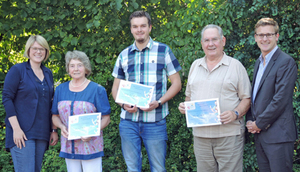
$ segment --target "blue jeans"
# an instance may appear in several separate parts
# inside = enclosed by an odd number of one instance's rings
[[[42,167],[43,157],[48,145],[48,141],[42,140],[28,140],[26,141],[25,142],[25,147],[22,147],[22,149],[20,149],[16,146],[12,147],[10,150],[14,165],[15,172],[40,172]]]
[[[151,172],[166,172],[165,166],[166,148],[167,135],[166,124],[166,120],[164,119],[158,122],[149,123],[139,122],[134,122],[127,120],[121,119],[119,126],[120,133],[122,144],[122,151],[127,167],[128,172],[142,172],[142,166],[141,141],[143,141],[149,158],[150,168]]]

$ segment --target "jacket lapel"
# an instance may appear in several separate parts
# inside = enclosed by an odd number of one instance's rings
[[[257,93],[257,95],[259,91],[266,78],[270,72],[276,62],[276,61],[278,57],[281,52],[282,51],[278,48],[274,54],[273,55],[269,62],[267,67],[264,72],[258,87]]]
[[[252,92],[255,84],[257,73],[259,68],[260,60],[258,59],[255,64],[254,69],[253,77],[252,84]]]
[[[26,72],[32,82],[36,89],[37,89],[37,82],[35,80],[35,74],[34,74],[32,69],[31,68],[29,60],[28,59],[28,63],[26,65]]]
[[[255,83],[257,74],[259,67],[260,61],[261,60],[257,59],[254,67],[253,77],[252,84],[252,89],[251,87],[252,91],[252,94],[253,94]],[[251,96],[251,102],[254,102],[253,97],[254,96]]]

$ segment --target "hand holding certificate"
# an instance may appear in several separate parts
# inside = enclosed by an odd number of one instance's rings
[[[68,140],[80,139],[81,137],[85,137],[100,136],[101,122],[101,113],[90,113],[86,114],[83,114],[79,115],[69,116],[69,120],[68,131],[69,131]]]
[[[120,83],[116,98],[116,102],[118,103],[122,103],[131,105],[143,108],[149,108],[149,105],[151,101],[153,94],[154,86],[149,86],[136,83],[123,80],[121,80]]]
[[[220,119],[220,113],[219,102],[218,98],[214,99],[210,99],[198,101],[194,101],[184,102],[185,106],[185,110],[187,125],[187,127],[197,127],[204,126],[219,125],[221,124]]]

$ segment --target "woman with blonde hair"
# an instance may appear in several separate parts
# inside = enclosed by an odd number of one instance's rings
[[[29,172],[40,171],[42,166],[43,156],[49,145],[55,145],[58,139],[57,130],[53,125],[52,127],[50,110],[54,92],[52,72],[41,63],[49,58],[50,51],[49,46],[45,38],[39,35],[32,35],[27,41],[25,48],[24,56],[30,59],[26,62],[18,64],[11,67],[5,78],[4,84],[2,101],[6,111],[6,116],[5,120],[6,126],[6,149],[11,152],[15,171]]]

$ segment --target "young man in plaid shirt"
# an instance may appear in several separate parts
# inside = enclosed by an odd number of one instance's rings
[[[142,171],[141,140],[143,142],[147,151],[150,164],[151,171],[156,171],[161,172],[166,171],[165,165],[167,133],[166,126],[166,116],[169,114],[167,101],[174,97],[181,90],[181,80],[178,72],[182,69],[170,48],[166,45],[152,40],[149,34],[152,28],[150,15],[146,12],[142,11],[136,11],[130,15],[130,29],[135,39],[134,43],[122,51],[118,57],[112,74],[115,78],[112,90],[112,94],[115,100],[118,91],[120,80],[124,80],[146,85],[154,86],[154,91],[151,103],[149,104],[149,108],[140,108],[125,104],[118,104],[122,107],[121,120],[119,126],[120,133],[122,144],[122,151],[129,172],[134,171]],[[171,82],[171,86],[167,90],[167,82],[169,78]]]

